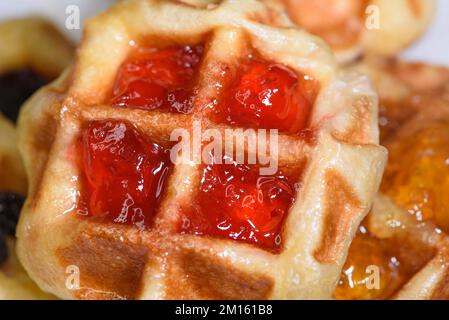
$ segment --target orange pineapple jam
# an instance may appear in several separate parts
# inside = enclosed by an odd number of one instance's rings
[[[419,271],[432,256],[434,254],[433,250],[423,246],[423,245],[400,238],[396,238],[380,239],[369,233],[362,224],[350,247],[347,260],[343,268],[341,277],[337,288],[334,293],[335,299],[348,300],[388,299],[407,281],[418,271]],[[373,283],[374,275],[378,277],[377,288],[374,281]],[[378,271],[375,274],[370,267],[376,266]]]
[[[398,277],[399,273],[399,263],[394,255],[389,254],[385,245],[382,241],[368,234],[364,227],[360,227],[359,231],[351,245],[346,263],[343,269],[339,284],[334,293],[335,298],[344,300],[348,299],[383,299],[391,293],[391,286],[388,285]],[[375,265],[379,267],[379,273],[380,277],[379,286],[379,290],[373,290],[368,287],[372,274],[370,270],[368,269],[370,265]]]
[[[387,195],[397,204],[415,216],[418,221],[422,221],[430,219],[445,232],[449,232],[449,199],[448,195],[449,185],[449,119],[422,124],[403,139],[395,139],[388,146],[390,160],[384,175],[381,191]]]
[[[422,117],[403,122],[394,129],[385,144],[389,151],[389,160],[381,186],[381,192],[387,195],[399,206],[403,208],[416,218],[417,222],[430,220],[440,229],[445,232],[449,232],[449,117],[435,116],[430,108]],[[433,255],[432,250],[415,243],[399,238],[380,239],[372,235],[362,225],[358,233],[351,245],[346,263],[342,271],[342,275],[338,286],[334,293],[336,299],[384,299],[391,298]],[[378,267],[380,278],[379,289],[369,289],[366,284],[370,279],[366,268],[372,264]],[[389,119],[393,123],[401,123],[395,119]]]

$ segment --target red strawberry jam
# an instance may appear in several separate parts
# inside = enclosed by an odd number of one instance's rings
[[[203,46],[197,45],[198,46],[173,47],[162,49],[142,49],[134,56],[124,62],[119,71],[115,86],[113,92],[113,105],[120,107],[145,109],[150,110],[159,109],[182,113],[188,113],[192,110],[195,91],[195,80],[202,54]]]
[[[150,141],[142,135],[131,124],[121,121],[97,121],[89,123],[87,127],[83,132],[78,144],[81,156],[80,163],[84,186],[83,190],[85,196],[82,200],[86,203],[88,215],[123,224],[133,224],[142,228],[150,225],[163,193],[165,181],[171,169],[171,165],[168,151],[157,144]]]
[[[215,111],[218,115],[218,121],[228,123],[232,125],[253,128],[276,129],[287,134],[297,134],[306,127],[311,109],[316,95],[316,82],[307,76],[296,74],[286,67],[278,64],[260,60],[250,57],[248,61],[242,65],[239,74],[224,94],[224,98]]]
[[[241,165],[234,162],[233,164],[216,164],[205,166],[202,173],[200,189],[193,207],[182,216],[180,229],[182,233],[186,233],[232,239],[249,243],[271,251],[278,251],[281,247],[281,230],[288,211],[294,200],[295,192],[295,181],[299,176],[287,176],[279,170],[276,176],[261,176],[256,165]]]

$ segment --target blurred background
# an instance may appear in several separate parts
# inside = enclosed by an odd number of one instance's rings
[[[4,20],[8,18],[22,17],[30,15],[34,15],[48,18],[51,21],[67,34],[69,38],[75,41],[79,41],[82,33],[81,30],[68,30],[65,27],[65,21],[68,16],[66,9],[68,6],[75,5],[79,7],[81,21],[93,16],[97,13],[103,11],[117,0],[16,0],[12,1],[8,0],[0,0],[0,20]]]
[[[37,15],[47,17],[57,25],[74,41],[79,41],[81,34],[81,30],[67,30],[65,27],[65,21],[67,16],[66,11],[67,6],[72,5],[77,5],[80,10],[80,19],[84,20],[103,10],[115,2],[117,0],[18,0],[10,1],[4,0],[0,0],[0,21],[12,17],[19,17],[27,15]],[[442,39],[447,39],[449,31],[447,27],[447,20],[449,16],[449,1],[445,0],[438,0],[438,8],[435,19],[431,28],[423,38],[402,54],[403,57],[408,60],[419,60],[437,64],[449,65],[449,41]]]
[[[409,60],[423,60],[430,63],[449,65],[449,46],[448,35],[449,31],[448,27],[449,9],[449,1],[445,0],[437,0],[437,10],[435,18],[430,29],[423,38],[403,53],[403,57]]]

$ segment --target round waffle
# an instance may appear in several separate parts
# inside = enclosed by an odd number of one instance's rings
[[[352,244],[342,277],[341,285],[335,292],[336,298],[351,299],[449,299],[448,285],[449,273],[448,236],[449,226],[446,194],[449,172],[447,160],[449,156],[447,149],[449,118],[449,99],[447,83],[449,72],[447,68],[414,63],[390,62],[369,59],[356,67],[369,73],[377,88],[381,98],[382,140],[389,151],[390,157],[382,183],[381,192],[375,199],[373,209],[364,222]],[[367,274],[363,272],[368,265],[377,265],[380,269],[380,288],[368,290],[365,285]]]
[[[73,49],[67,40],[50,24],[46,21],[38,18],[23,18],[10,20],[0,23],[0,73],[1,78],[0,85],[7,88],[1,88],[2,98],[0,105],[0,111],[11,120],[15,122],[20,104],[41,85],[57,77],[68,64],[72,56]],[[0,162],[2,170],[0,174],[0,190],[17,192],[24,195],[26,191],[26,178],[19,154],[17,149],[15,128],[13,124],[0,114]],[[39,75],[30,74],[28,70]]]
[[[0,23],[0,199],[0,299],[40,299],[53,297],[42,292],[27,275],[15,254],[15,244],[14,237],[17,214],[21,206],[17,203],[8,203],[20,200],[27,192],[27,179],[17,145],[17,133],[14,123],[22,103],[41,86],[57,77],[70,61],[73,51],[71,44],[48,22],[39,18],[32,17],[5,21]],[[9,206],[16,207],[13,211]]]
[[[402,0],[398,1],[376,0],[331,0],[320,0],[316,1],[300,0],[265,0],[279,9],[285,8],[293,21],[310,32],[321,37],[329,43],[340,61],[347,62],[363,53],[368,53],[382,55],[394,55],[417,39],[427,28],[431,22],[435,4],[434,1],[421,0],[415,1]]]
[[[35,17],[27,17],[29,18],[13,19],[0,23],[0,37],[2,40],[0,44],[0,74],[6,73],[27,68],[31,69],[40,75],[49,79],[53,79],[58,76],[65,67],[70,63],[73,53],[73,47],[52,24],[43,19]]]
[[[330,298],[337,281],[350,243],[358,225],[368,211],[379,184],[386,157],[385,149],[378,145],[377,98],[366,77],[357,73],[340,71],[329,49],[318,39],[301,30],[286,27],[286,20],[258,1],[224,1],[217,5],[200,7],[168,1],[139,0],[122,2],[87,23],[85,35],[74,67],[27,103],[19,121],[21,150],[30,182],[29,196],[23,210],[18,229],[18,254],[26,269],[41,288],[63,298],[96,299],[245,299]],[[178,232],[177,228],[184,211],[189,208],[199,191],[201,165],[177,163],[168,178],[163,197],[150,227],[107,222],[87,216],[80,205],[83,192],[81,172],[72,151],[87,124],[95,121],[126,121],[142,134],[161,145],[165,145],[174,129],[181,128],[191,130],[193,121],[201,121],[202,125],[222,132],[230,126],[210,118],[211,102],[219,98],[224,87],[223,70],[238,70],[242,59],[253,51],[264,59],[284,66],[299,74],[306,74],[316,80],[319,90],[308,123],[307,134],[280,134],[278,156],[280,169],[300,169],[294,203],[290,207],[281,231],[282,245],[275,252],[247,243],[227,238]],[[200,67],[197,90],[192,110],[184,114],[163,111],[111,106],[110,97],[119,68],[140,42],[151,48],[205,43]],[[78,288],[67,286],[67,270],[78,270],[80,279]]]
[[[1,136],[0,145],[0,164],[1,168],[0,177],[0,190],[5,191],[16,192],[22,194],[26,194],[27,185],[26,181],[26,177],[19,152],[17,148],[16,131],[14,125],[7,119],[0,114],[0,132]]]

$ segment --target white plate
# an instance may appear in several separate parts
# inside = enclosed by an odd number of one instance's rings
[[[31,15],[39,15],[47,17],[53,21],[73,39],[78,41],[81,36],[81,30],[68,30],[65,27],[65,21],[67,17],[66,11],[67,5],[77,5],[80,10],[80,19],[84,20],[110,6],[116,0],[25,0],[3,1],[0,2],[0,20],[12,17]],[[423,38],[402,54],[403,57],[408,60],[416,60],[445,65],[449,66],[449,1],[445,0],[438,0],[438,7],[434,21],[430,29]]]

